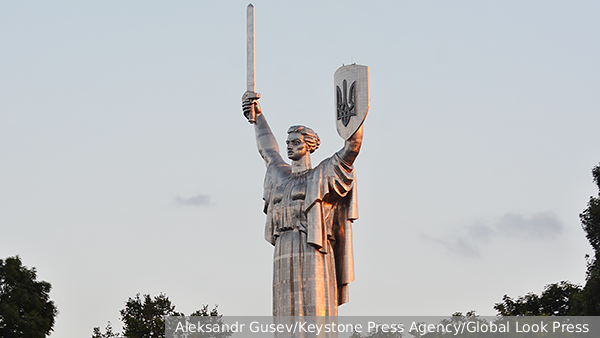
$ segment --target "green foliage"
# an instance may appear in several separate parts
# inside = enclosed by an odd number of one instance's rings
[[[529,293],[516,299],[512,298],[505,294],[501,303],[495,303],[494,309],[497,310],[498,314],[504,316],[565,316],[572,313],[572,304],[574,297],[581,292],[581,285],[572,284],[568,281],[563,281],[546,285],[543,292],[539,296],[533,293]]]
[[[57,308],[49,298],[49,293],[51,289],[51,284],[45,281],[36,281],[37,275],[35,268],[29,269],[23,265],[19,256],[0,259],[0,337],[9,338],[32,337],[30,338],[44,337],[52,331],[57,313]]]
[[[147,294],[142,296],[138,293],[134,298],[129,298],[124,309],[120,310],[121,318],[123,325],[124,332],[122,334],[113,331],[110,321],[102,334],[100,327],[94,327],[93,330],[92,338],[119,338],[123,337],[136,338],[157,338],[165,336],[165,316],[183,316],[185,314],[175,311],[175,305],[171,303],[168,297],[162,293],[157,296],[153,297]],[[218,312],[217,305],[210,311],[208,305],[204,305],[200,310],[194,312],[189,316],[209,316],[214,317],[214,323],[222,324],[221,316]],[[231,336],[231,333],[220,333],[212,337],[225,338]]]
[[[208,306],[209,305],[203,305],[203,308],[192,313],[190,316],[216,316],[220,317],[222,315],[219,315],[217,308],[219,306],[215,306],[209,313]]]
[[[580,219],[587,238],[589,240],[590,244],[595,251],[597,256],[600,251],[600,192],[598,197],[591,196],[587,208],[580,216]],[[600,190],[600,165],[593,168],[592,172],[594,181]]]
[[[580,215],[583,230],[586,232],[586,236],[595,253],[593,257],[588,259],[587,266],[586,284],[578,301],[577,307],[579,308],[580,315],[596,316],[600,315],[600,223],[600,164],[592,169],[594,182],[598,186],[599,192],[598,197],[591,196],[587,207]]]
[[[161,294],[153,298],[149,295],[143,295],[141,299],[139,292],[134,298],[129,298],[124,309],[120,311],[121,316],[124,326],[124,336],[132,338],[164,337],[165,324],[164,321],[164,316],[182,316],[183,314],[175,311],[175,304],[174,306],[165,294]]]
[[[194,312],[189,316],[196,316],[209,317],[202,319],[202,323],[209,326],[218,325],[216,326],[222,327],[224,323],[222,319],[222,315],[219,314],[216,306],[211,310],[208,309],[208,305],[204,305],[200,310]],[[231,337],[234,333],[227,331],[223,332],[197,333],[185,334],[183,336],[187,338],[227,338]]]
[[[93,331],[92,338],[121,338],[122,336],[118,333],[113,332],[112,324],[109,321],[105,329],[107,331],[104,333],[101,332],[100,327],[97,327],[93,328]]]

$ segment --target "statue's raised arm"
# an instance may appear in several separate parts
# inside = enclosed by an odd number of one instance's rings
[[[262,113],[259,103],[256,99],[248,99],[243,101],[242,105],[244,116],[250,120],[250,116],[254,114],[254,126],[258,151],[265,162],[267,166],[275,160],[283,161],[279,152],[279,148],[276,139],[271,130],[266,119]]]
[[[344,147],[337,152],[338,156],[345,162],[350,165],[352,165],[359,153],[361,147],[363,136],[363,126],[361,125],[353,135],[349,139],[345,141]]]

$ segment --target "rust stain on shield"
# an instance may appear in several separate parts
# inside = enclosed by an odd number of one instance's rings
[[[369,68],[366,66],[353,64],[340,67],[334,74],[335,110],[336,127],[339,135],[346,140],[350,138],[363,123],[369,108],[370,99],[369,76]]]

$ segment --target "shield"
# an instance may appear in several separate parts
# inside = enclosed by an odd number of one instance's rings
[[[339,135],[345,140],[349,139],[363,123],[368,111],[370,101],[369,82],[369,68],[366,66],[353,64],[340,67],[334,74],[335,108],[336,127]]]

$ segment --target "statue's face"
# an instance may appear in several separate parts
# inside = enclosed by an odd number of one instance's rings
[[[310,153],[307,145],[304,140],[304,136],[300,133],[289,133],[286,141],[288,158],[294,161],[300,160],[301,158]]]

